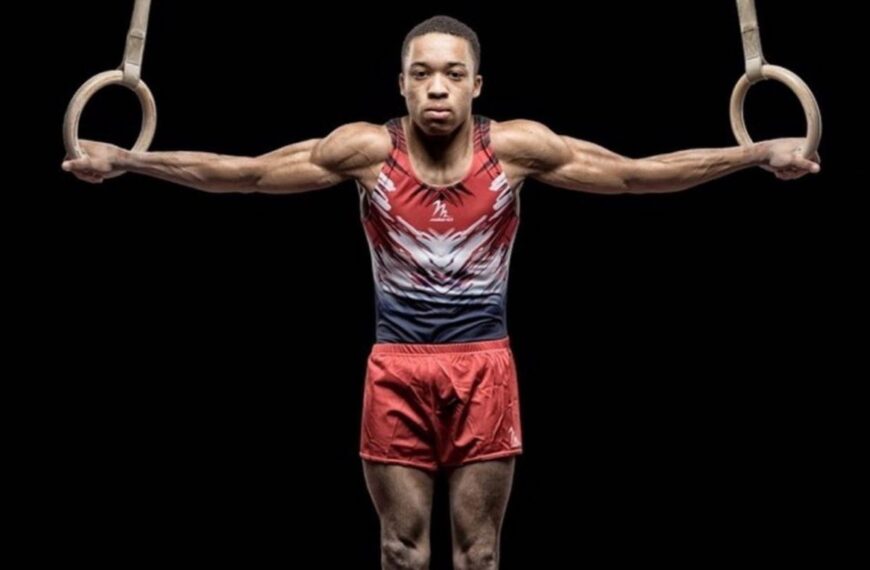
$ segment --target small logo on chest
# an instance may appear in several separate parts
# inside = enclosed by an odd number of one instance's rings
[[[444,201],[440,199],[434,201],[434,210],[429,222],[452,222],[454,219],[450,214]]]

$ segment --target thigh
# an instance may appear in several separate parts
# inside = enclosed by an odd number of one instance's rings
[[[514,457],[470,463],[452,471],[449,476],[450,502],[451,518],[454,544],[456,548],[464,549],[478,542],[497,544],[512,485],[515,461]]]
[[[382,534],[386,538],[417,543],[428,540],[430,524],[434,483],[433,475],[423,470],[404,466],[362,461],[367,487],[380,519]]]

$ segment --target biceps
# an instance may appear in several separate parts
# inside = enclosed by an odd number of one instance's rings
[[[539,174],[536,178],[542,182],[552,186],[573,190],[601,193],[615,193],[627,191],[628,187],[623,178],[617,174],[607,169],[602,169],[597,167],[576,162],[572,162],[553,170]]]
[[[537,178],[545,183],[562,188],[602,193],[615,193],[627,191],[631,175],[631,169],[634,161],[593,143],[569,137],[562,137],[571,151],[567,160],[549,170],[540,173]]]
[[[330,187],[342,182],[347,177],[315,163],[312,159],[312,152],[317,141],[313,140],[296,144],[260,157],[261,165],[261,174],[258,179],[257,190],[262,192],[281,193],[302,192]]]

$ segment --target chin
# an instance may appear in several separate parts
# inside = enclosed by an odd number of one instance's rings
[[[454,121],[434,121],[424,118],[420,118],[417,122],[418,127],[426,134],[432,136],[447,135],[454,131],[457,127]]]

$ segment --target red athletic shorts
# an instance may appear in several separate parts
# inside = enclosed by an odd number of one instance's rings
[[[360,456],[365,460],[403,465],[435,471],[440,467],[456,467],[470,462],[519,455],[522,447],[516,366],[508,339],[501,339],[461,343],[431,344],[375,343],[368,358],[365,382],[361,431]]]

